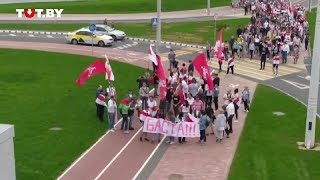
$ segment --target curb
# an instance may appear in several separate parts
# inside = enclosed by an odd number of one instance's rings
[[[39,31],[35,31],[17,30],[0,30],[0,33],[10,33],[27,34],[40,34],[45,35],[66,35],[69,33],[67,32],[53,32]],[[189,47],[193,48],[206,49],[206,47],[204,46],[198,45],[194,45],[182,43],[177,42],[161,41],[161,44],[170,45],[172,45],[184,47]],[[127,37],[124,39],[136,41],[145,42],[155,43],[156,41],[156,40],[140,38],[131,37]]]

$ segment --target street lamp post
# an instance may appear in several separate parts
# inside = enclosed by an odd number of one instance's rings
[[[308,11],[311,12],[311,6],[312,0],[308,0]]]
[[[156,34],[157,38],[155,39],[157,39],[156,46],[156,52],[159,56],[159,53],[160,55],[159,48],[161,44],[161,0],[157,0],[157,27],[156,32],[157,36]]]
[[[209,17],[210,13],[210,9],[211,5],[210,4],[210,0],[207,0],[207,14]]]
[[[320,58],[320,6],[320,0],[318,0],[317,11],[316,25],[315,29],[314,46],[312,60],[311,75],[309,92],[308,107],[306,123],[305,144],[306,148],[309,149],[313,148],[315,143],[315,130],[316,124],[317,106],[318,96],[319,84],[319,80]]]

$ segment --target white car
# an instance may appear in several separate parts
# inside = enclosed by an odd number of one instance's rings
[[[114,41],[119,40],[123,40],[126,36],[125,32],[118,30],[115,29],[107,25],[99,24],[97,24],[96,27],[96,31],[99,32],[103,33],[110,36],[114,38]],[[88,28],[87,26],[86,28]]]
[[[83,28],[67,34],[66,39],[68,43],[75,44],[90,44],[97,45],[101,47],[103,47],[107,45],[113,45],[111,44],[115,41],[114,40],[112,37],[96,31],[95,32],[91,32],[90,30],[86,28]]]

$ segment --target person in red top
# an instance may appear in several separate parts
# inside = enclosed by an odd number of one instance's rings
[[[273,74],[276,75],[278,74],[278,67],[280,63],[280,56],[279,55],[275,55],[273,59]],[[276,72],[275,70],[276,68]]]

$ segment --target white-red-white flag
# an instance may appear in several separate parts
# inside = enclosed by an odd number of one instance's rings
[[[222,31],[220,31],[220,32],[217,39],[214,49],[216,55],[219,61],[223,60],[224,59],[223,50],[224,49],[223,45],[222,41],[223,43],[222,36]]]
[[[106,78],[105,76],[106,80],[108,80],[114,81],[114,78],[115,80],[114,76],[110,63],[108,58],[106,54],[105,53],[105,57],[106,61],[105,63],[106,73]]]
[[[165,71],[164,70],[161,59],[158,55],[156,55],[157,61],[158,62],[157,69],[157,76],[159,77],[160,83],[159,81],[159,86],[161,97],[161,99],[165,99],[166,98],[167,86]]]
[[[288,10],[287,10],[290,18],[293,19],[294,17],[294,7],[292,5],[291,0],[289,3]]]
[[[153,51],[152,47],[150,44],[149,53],[149,58],[157,67],[158,64],[156,55]]]

